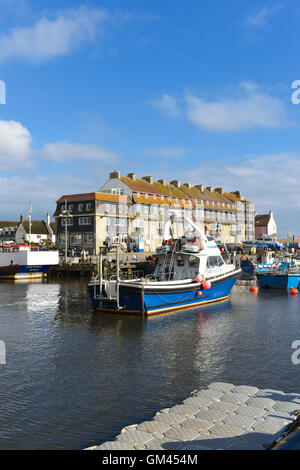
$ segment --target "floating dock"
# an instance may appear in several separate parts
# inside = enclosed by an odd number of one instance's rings
[[[151,421],[147,421],[125,427],[113,441],[105,442],[98,446],[92,447],[86,450],[114,451],[129,450],[244,450],[266,450],[275,440],[280,438],[287,427],[295,421],[296,412],[300,407],[300,393],[285,393],[281,391],[266,389],[261,389],[251,386],[236,386],[232,384],[217,382],[200,391],[194,391],[191,396],[178,405],[158,411]]]

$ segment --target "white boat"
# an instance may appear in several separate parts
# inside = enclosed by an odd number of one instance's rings
[[[58,251],[51,250],[47,251],[41,250],[37,247],[30,247],[25,244],[23,245],[4,245],[0,246],[0,279],[21,279],[42,278],[47,276],[49,266],[59,264],[59,255]]]

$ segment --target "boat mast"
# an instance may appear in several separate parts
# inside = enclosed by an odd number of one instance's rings
[[[31,250],[31,228],[32,224],[31,219],[32,213],[32,209],[31,194],[30,196],[30,206],[28,214],[29,222],[29,250]]]

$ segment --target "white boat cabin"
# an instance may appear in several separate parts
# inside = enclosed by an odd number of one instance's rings
[[[207,243],[200,245],[199,242],[192,241],[187,243],[179,244],[178,251],[175,244],[166,244],[157,249],[157,253],[158,261],[153,276],[158,281],[171,281],[193,279],[199,274],[207,279],[215,277],[226,273],[234,269],[234,266],[226,264],[223,259],[220,251],[213,239],[208,238]]]

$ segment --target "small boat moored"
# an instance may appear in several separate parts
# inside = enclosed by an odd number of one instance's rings
[[[38,247],[30,247],[26,244],[22,245],[4,245],[0,246],[0,279],[39,279],[47,276],[49,266],[59,264],[59,256],[58,251],[39,251]]]
[[[256,274],[257,280],[259,287],[266,288],[287,289],[287,290],[300,288],[300,269],[297,267],[282,266],[275,270],[270,270],[262,272]]]

